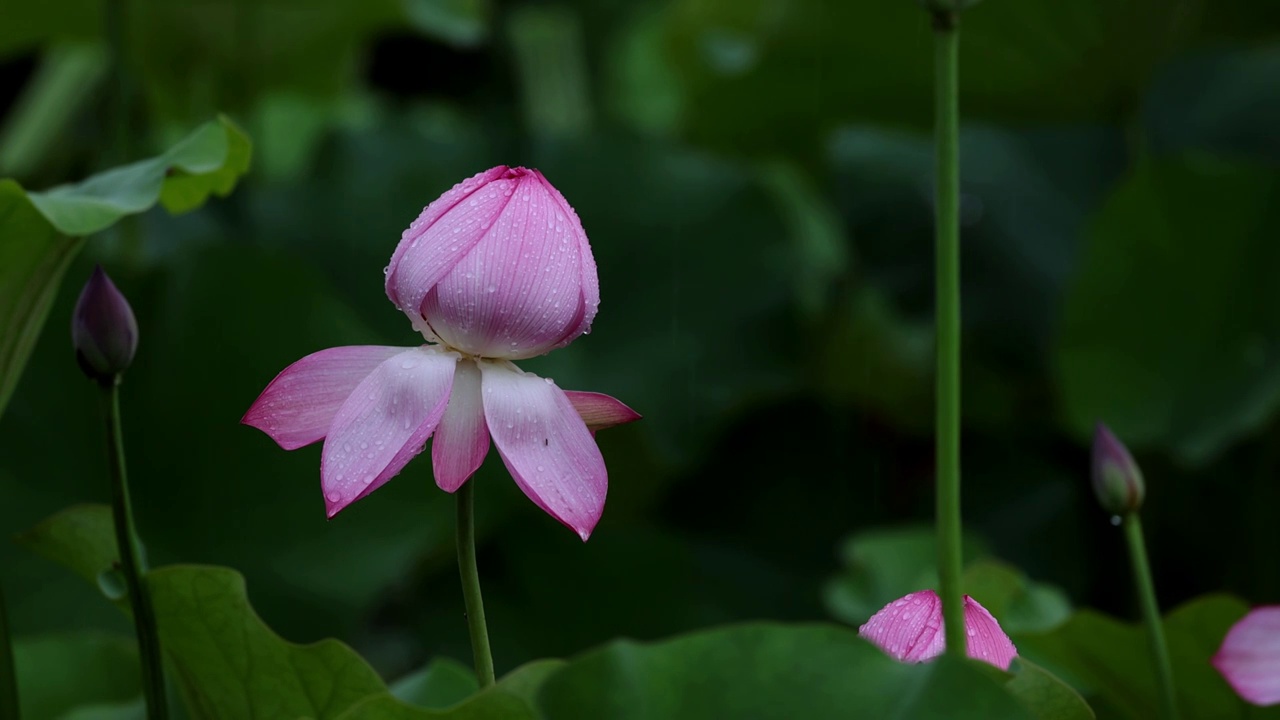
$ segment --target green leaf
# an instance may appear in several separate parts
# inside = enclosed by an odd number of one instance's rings
[[[346,645],[331,639],[304,646],[286,642],[266,626],[249,605],[242,575],[227,568],[179,565],[152,570],[146,577],[164,650],[193,718],[286,717],[333,718],[365,697],[387,692],[384,684],[368,664]],[[84,505],[66,509],[19,537],[21,543],[97,585],[99,573],[115,564],[114,537],[109,507],[98,505]]]
[[[543,716],[537,713],[534,706],[534,698],[544,681],[566,664],[561,660],[538,660],[520,667],[500,680],[495,686],[488,688],[447,710],[435,710],[410,706],[390,694],[379,695],[363,701],[341,716],[339,720],[542,720]]]
[[[144,212],[159,200],[174,213],[196,208],[211,194],[226,195],[249,166],[249,139],[227,118],[221,117],[202,126],[163,155],[104,172],[72,185],[65,185],[41,192],[26,192],[13,180],[0,180],[0,414],[4,410],[28,358],[68,265],[84,242],[78,238],[104,229],[128,215]]]
[[[119,558],[114,530],[111,507],[101,504],[83,504],[66,508],[19,535],[15,538],[18,543],[51,561],[67,568],[94,586],[101,586],[103,575],[115,567]]]
[[[71,44],[50,48],[41,59],[39,68],[28,82],[0,130],[0,176],[25,176],[35,171],[53,147],[63,141],[67,127],[83,106],[93,97],[109,66],[104,48],[100,45]]]
[[[1280,396],[1280,315],[1270,310],[1280,304],[1280,288],[1270,270],[1280,265],[1280,244],[1275,242],[1274,228],[1280,225],[1280,171],[1198,157],[1144,163],[1116,191],[1095,220],[1081,267],[1067,298],[1055,362],[1067,423],[1084,438],[1097,420],[1104,421],[1131,446],[1161,445],[1188,461],[1204,462],[1242,435],[1258,429],[1271,415]]]
[[[180,565],[154,569],[147,577],[162,643],[193,718],[278,717],[336,718],[358,701],[385,691],[385,685],[369,665],[344,643],[329,639],[308,645],[299,645],[283,640],[261,621],[249,604],[242,575],[230,569],[208,566]]]
[[[539,706],[545,718],[610,718],[614,720],[689,720],[717,717],[765,720],[772,718],[848,718],[851,712],[867,718],[1035,718],[1001,687],[1001,673],[979,663],[947,657],[921,665],[898,663],[848,629],[819,625],[750,624],[700,632],[656,643],[617,641],[575,659],[547,680],[538,696]]]
[[[1089,610],[1082,610],[1050,634],[1021,634],[1014,638],[1021,653],[1069,680],[1104,718],[1139,720],[1152,717],[1158,707],[1157,688],[1144,626],[1122,622]],[[1229,596],[1213,595],[1196,599],[1166,615],[1164,622],[1180,707],[1185,718],[1213,718],[1217,720],[1280,718],[1280,707],[1254,708],[1240,700],[1210,663],[1229,627],[1249,610],[1246,604]]]
[[[916,526],[864,531],[844,540],[840,552],[844,570],[827,583],[824,597],[828,611],[836,618],[853,625],[860,625],[891,601],[915,591],[936,586],[937,546],[936,532],[930,527]],[[963,546],[966,562],[986,554],[985,544],[976,536],[966,536]]]
[[[1005,687],[1041,720],[1090,720],[1096,716],[1078,692],[1043,668],[1022,657],[1017,657],[1010,669],[1015,675]]]
[[[1064,593],[1056,587],[1032,581],[1014,567],[998,561],[986,559],[972,563],[965,568],[963,582],[965,592],[977,599],[997,619],[1006,633],[1048,631],[1066,621],[1071,613],[1071,605]]]
[[[402,0],[406,16],[411,26],[423,33],[460,47],[474,47],[487,40],[491,11],[490,0]]]
[[[438,709],[452,706],[478,691],[478,683],[474,671],[458,662],[448,658],[435,658],[426,667],[402,678],[391,685],[390,691],[393,696],[407,703],[426,708]]]
[[[139,679],[136,641],[130,637],[92,633],[17,639],[13,646],[22,716],[28,720],[49,720],[62,717],[74,708],[87,704],[119,703],[131,700],[141,692]]]

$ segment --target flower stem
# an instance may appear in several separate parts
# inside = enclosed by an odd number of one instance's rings
[[[1166,720],[1176,720],[1179,716],[1176,703],[1175,686],[1160,613],[1140,522],[1139,513],[1135,511],[1128,514],[1123,521],[1137,591],[1142,608],[1144,622],[1147,627],[1148,640],[1161,692],[1162,717]]]
[[[481,688],[495,684],[494,665],[490,648],[476,557],[474,530],[474,478],[461,486],[457,492],[457,547],[459,568],[477,679]]]
[[[142,686],[149,720],[163,720],[168,714],[165,692],[164,670],[155,618],[149,593],[143,584],[143,575],[148,572],[134,524],[128,486],[119,407],[118,382],[108,382],[102,386],[102,404],[106,424],[111,481],[113,518],[120,564],[127,588],[138,642],[142,673]]]
[[[12,650],[12,639],[8,622],[2,589],[0,589],[0,718],[11,718],[15,720],[19,717],[19,707],[15,665]]]
[[[961,585],[960,402],[959,148],[958,85],[958,29],[955,11],[935,10],[933,16],[935,35],[936,274],[936,521],[938,536],[939,576],[947,652],[961,656],[966,652],[966,635],[963,623],[963,602]]]

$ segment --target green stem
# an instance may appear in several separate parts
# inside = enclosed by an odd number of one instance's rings
[[[126,583],[138,642],[142,673],[142,683],[148,718],[152,720],[163,720],[168,714],[165,692],[164,670],[155,618],[149,593],[144,586],[143,577],[147,570],[134,524],[128,486],[119,407],[119,395],[117,382],[109,382],[102,387],[102,403],[106,423],[109,461],[112,484],[112,503],[114,527],[121,569]]]
[[[19,707],[15,665],[12,650],[12,641],[2,589],[0,589],[0,719],[9,720],[17,720],[19,716]]]
[[[474,479],[464,483],[457,493],[457,547],[459,568],[477,679],[481,688],[495,684],[494,665],[490,648],[476,557],[474,530]]]
[[[1142,608],[1144,622],[1147,627],[1148,640],[1161,692],[1162,717],[1166,720],[1176,720],[1180,716],[1177,709],[1175,686],[1159,608],[1142,531],[1139,515],[1136,511],[1128,513],[1123,522],[1137,591]]]
[[[958,29],[954,12],[934,11],[935,48],[936,238],[936,437],[936,506],[940,587],[947,652],[962,656],[966,650],[961,581],[962,536],[961,529],[960,416],[960,321],[958,46]]]

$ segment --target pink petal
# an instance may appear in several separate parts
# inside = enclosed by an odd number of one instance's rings
[[[421,304],[426,295],[490,231],[494,221],[511,199],[508,193],[516,184],[516,180],[505,178],[510,169],[505,166],[498,166],[464,180],[426,207],[417,219],[405,230],[389,264],[385,287],[389,299],[413,320],[415,328],[422,329]]]
[[[359,383],[384,361],[406,349],[381,346],[347,346],[327,349],[306,356],[281,371],[251,406],[241,421],[266,433],[285,450],[293,450],[323,439],[340,407]]]
[[[602,456],[586,426],[563,391],[550,380],[522,372],[509,363],[481,362],[485,417],[500,455],[518,486],[536,505],[573,530],[585,541],[601,517],[607,490],[607,475]]]
[[[543,175],[540,171],[534,170],[533,172],[572,223],[576,227],[580,251],[582,279],[583,313],[575,327],[571,328],[556,347],[560,347],[568,344],[581,335],[589,330],[598,310],[600,299],[597,268],[587,236],[576,213],[563,196]]]
[[[446,410],[458,358],[455,353],[442,352],[429,345],[402,351],[378,365],[351,393],[336,414],[324,445],[321,462],[322,488],[330,517],[375,490],[396,474],[421,450]]]
[[[940,597],[932,590],[921,590],[889,603],[860,627],[858,633],[896,659],[906,662],[923,662],[939,655],[945,650],[945,638]],[[967,594],[964,598],[964,619],[967,635],[966,654],[970,657],[1007,670],[1017,650],[992,615]]]
[[[584,263],[583,248],[588,248],[585,234],[576,216],[549,189],[549,185],[535,172],[519,168],[510,171],[516,184],[509,202],[494,221],[492,228],[476,245],[426,296],[421,310],[432,329],[446,344],[477,356],[514,359],[538,356],[570,341],[582,332],[587,314],[594,316],[595,308],[587,303],[584,293],[585,275],[595,284],[595,266],[588,256]]]
[[[1227,633],[1219,650],[1212,660],[1213,664],[1241,698],[1255,705],[1266,706],[1280,703],[1280,605],[1256,608],[1235,624]]]
[[[1007,671],[1012,661],[1017,655],[1017,651],[1010,639],[1003,631],[995,618],[971,596],[964,595],[964,620],[967,634],[966,653],[969,657],[983,661]]]
[[[435,479],[438,486],[448,492],[453,493],[478,470],[489,450],[490,444],[489,431],[485,421],[481,392],[481,373],[475,361],[463,360],[458,363],[448,406],[432,441],[432,456]]]
[[[908,595],[887,605],[859,628],[859,634],[879,647],[895,659],[906,662],[921,662],[932,658],[942,653],[945,647],[942,626],[941,603],[936,593],[931,590],[922,590]]]
[[[642,416],[618,400],[604,393],[576,391],[566,391],[565,393],[591,433],[641,419]]]

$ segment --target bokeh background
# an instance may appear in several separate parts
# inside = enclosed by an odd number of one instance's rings
[[[175,219],[157,208],[130,229],[95,236],[72,267],[17,391],[0,421],[0,535],[11,536],[71,503],[108,499],[95,389],[77,370],[67,331],[73,301],[94,263],[102,263],[134,303],[142,344],[121,393],[138,522],[154,563],[219,563],[240,569],[263,619],[291,641],[342,637],[392,678],[438,655],[469,658],[453,552],[453,505],[422,462],[333,521],[323,519],[318,446],[287,453],[238,419],[277,371],[311,351],[342,344],[414,344],[418,339],[382,293],[382,271],[402,231],[426,203],[463,178],[498,163],[539,167],[579,211],[598,259],[603,303],[591,335],[525,366],[569,388],[613,393],[646,417],[598,436],[611,474],[606,516],[586,545],[525,500],[493,456],[477,477],[481,567],[499,671],[536,657],[569,655],[619,635],[647,639],[735,619],[840,619],[841,544],[858,534],[932,519],[932,263],[929,27],[916,3],[803,0],[569,1],[461,0],[120,0],[118,26],[95,0],[5,2],[0,21],[0,173],[38,190],[151,154],[223,111],[253,138],[253,168],[230,197]],[[965,14],[963,43],[964,504],[968,528],[991,552],[1080,605],[1136,619],[1121,537],[1090,496],[1087,447],[1093,422],[1105,419],[1133,448],[1149,481],[1146,525],[1164,605],[1223,589],[1254,602],[1280,602],[1280,281],[1280,6],[1269,0],[1080,0],[1064,3],[987,0]],[[95,589],[11,543],[1,542],[0,575],[19,636],[128,627]],[[111,65],[111,37],[126,50],[122,74]]]

